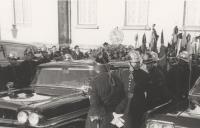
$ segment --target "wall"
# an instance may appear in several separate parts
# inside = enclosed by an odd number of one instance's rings
[[[0,23],[1,39],[4,40],[12,40],[21,42],[32,43],[39,42],[37,43],[54,44],[58,44],[58,27],[57,4],[57,0],[31,0],[31,24],[23,26],[18,24],[17,28],[18,30],[17,37],[13,39],[11,31],[13,22],[13,0],[0,0]]]
[[[125,6],[124,1],[126,0],[98,0],[97,12],[98,22],[99,29],[81,29],[77,28],[77,0],[72,0],[72,40],[73,44],[78,44],[85,47],[88,45],[92,46],[99,45],[103,44],[105,41],[110,42],[109,37],[111,30],[117,26],[120,28],[123,28],[124,22]],[[176,25],[180,27],[182,26],[183,15],[184,1],[185,0],[150,0],[149,17],[149,24],[150,28],[155,22],[156,26],[157,32],[160,35],[163,28],[164,34],[165,43],[166,45],[168,41],[170,41],[174,26]],[[141,42],[143,33],[146,33],[147,37],[147,41],[149,42],[150,38],[150,31],[138,30],[126,30],[122,29],[122,30],[124,34],[124,40],[123,44],[134,44],[134,38],[137,32],[139,35],[139,39],[141,44]]]
[[[58,17],[57,0],[31,0],[32,4],[31,5],[32,18],[31,25],[27,26],[18,26],[18,34],[16,39],[12,38],[11,30],[13,22],[13,11],[12,0],[0,0],[0,38],[3,40],[12,40],[26,42],[42,42],[48,44],[58,44]],[[124,0],[98,0],[97,11],[97,22],[100,29],[81,29],[77,27],[77,0],[71,0],[71,9],[72,39],[72,46],[77,44],[83,47],[91,48],[97,46],[102,45],[105,41],[110,42],[109,36],[112,29],[118,26],[120,29],[124,27],[125,4]],[[160,35],[162,29],[164,30],[164,34],[165,44],[166,44],[170,41],[173,28],[176,25],[180,27],[182,26],[184,0],[150,0],[149,17],[149,26],[155,23],[156,25],[157,33]],[[148,43],[150,39],[150,31],[138,30],[128,30],[122,29],[124,36],[124,40],[123,44],[134,44],[134,38],[137,32],[139,35],[139,40],[141,44],[142,34],[146,33]]]

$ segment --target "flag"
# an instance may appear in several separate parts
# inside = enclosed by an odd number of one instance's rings
[[[153,27],[151,35],[150,48],[151,51],[158,53],[157,48],[157,41],[159,37],[157,34],[155,27],[154,29]]]
[[[164,44],[164,38],[163,31],[162,29],[161,36],[161,44]]]
[[[178,40],[177,44],[178,42],[177,47],[177,51],[176,56],[178,56],[181,50],[181,47],[182,39],[178,39]]]
[[[186,50],[187,45],[186,32],[184,32],[183,35],[181,45],[181,51],[182,49]]]
[[[189,54],[192,54],[192,46],[191,42],[192,44],[191,39],[191,35],[189,34],[188,33],[186,38],[187,40],[187,44],[186,49]]]
[[[4,57],[6,57],[5,51],[3,45],[0,45],[0,52],[3,52]]]
[[[142,44],[144,45],[145,44],[146,46],[146,34],[144,32],[142,39]]]
[[[135,36],[135,48],[139,47],[138,46],[138,32]]]

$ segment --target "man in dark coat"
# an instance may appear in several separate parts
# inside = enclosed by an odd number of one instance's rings
[[[123,87],[121,81],[116,77],[115,73],[111,73],[110,71],[105,71],[103,72],[102,72],[90,82],[91,89],[90,92],[90,108],[88,114],[88,116],[86,122],[86,128],[108,128],[113,127],[110,123],[113,117],[112,116],[112,112],[116,111],[115,110],[115,108],[119,103],[124,95]]]
[[[148,86],[147,95],[147,110],[151,109],[159,105],[160,105],[170,99],[170,94],[166,84],[166,81],[165,76],[163,72],[160,68],[157,67],[157,63],[158,59],[157,53],[153,52],[148,52],[144,55],[143,59],[143,63],[146,64],[147,71],[149,76]]]
[[[59,61],[63,60],[63,58],[60,51],[57,50],[56,46],[53,46],[52,49],[52,51],[50,55],[50,60]]]
[[[21,72],[20,74],[20,78],[23,83],[24,84],[18,85],[20,84],[16,85],[16,88],[21,88],[28,87],[31,83],[34,77],[36,72],[36,68],[39,63],[39,62],[33,60],[34,56],[33,54],[28,54],[25,56],[25,60],[24,61],[20,63],[19,67]]]
[[[172,93],[173,97],[176,101],[179,100],[181,100],[187,98],[189,86],[190,71],[189,64],[189,56],[188,52],[184,51],[180,53],[178,57],[178,64],[173,66],[169,71],[167,74],[167,84],[169,88]]]
[[[1,83],[4,88],[4,90],[7,89],[6,84],[9,82],[13,82],[14,84],[15,89],[16,87],[17,86],[22,86],[23,84],[21,73],[22,73],[20,66],[18,60],[17,62],[18,58],[17,55],[15,55],[11,53],[10,53],[8,57],[8,60],[10,64],[5,67],[2,68],[2,80],[1,82],[3,83]]]
[[[95,61],[102,64],[105,64],[109,62],[109,57],[107,53],[108,52],[104,52],[106,51],[102,48],[100,48],[96,56]]]
[[[74,48],[74,50],[72,54],[73,59],[75,60],[79,60],[84,58],[84,54],[80,51],[80,49],[78,45],[77,44]]]
[[[147,89],[148,81],[148,76],[146,72],[144,70],[140,69],[140,65],[141,59],[139,52],[133,50],[129,52],[129,55],[131,59],[130,62],[130,67],[131,68],[120,71],[120,76],[119,76],[124,86],[125,94],[126,94],[123,98],[123,99],[117,107],[116,109],[116,113],[119,114],[123,114],[122,120],[123,119],[124,121],[124,128],[139,128],[142,123],[142,118],[145,111],[145,104],[146,106],[145,98],[145,94]]]

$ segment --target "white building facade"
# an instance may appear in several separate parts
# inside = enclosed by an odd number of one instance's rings
[[[77,44],[81,47],[90,48],[101,45],[105,42],[111,42],[111,32],[114,28],[118,28],[119,31],[123,33],[123,37],[122,44],[135,44],[135,36],[138,35],[139,43],[141,43],[143,33],[145,33],[147,37],[147,44],[150,40],[151,28],[152,24],[156,24],[156,29],[159,36],[163,29],[165,44],[166,44],[170,41],[174,26],[178,26],[182,30],[189,30],[193,36],[199,35],[200,29],[200,8],[198,7],[200,4],[199,0],[0,0],[0,36],[1,40],[11,40],[30,43],[44,43],[48,45],[54,45],[71,42],[73,46]],[[13,25],[15,30],[16,25],[17,34],[13,32]],[[158,44],[159,46],[159,39]]]

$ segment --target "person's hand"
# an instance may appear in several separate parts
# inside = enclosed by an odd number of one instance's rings
[[[118,114],[114,112],[113,113],[113,117],[114,117],[112,121],[111,120],[111,124],[112,124],[118,127],[119,128],[123,127],[125,122],[123,118],[122,120],[122,118],[124,114]]]

